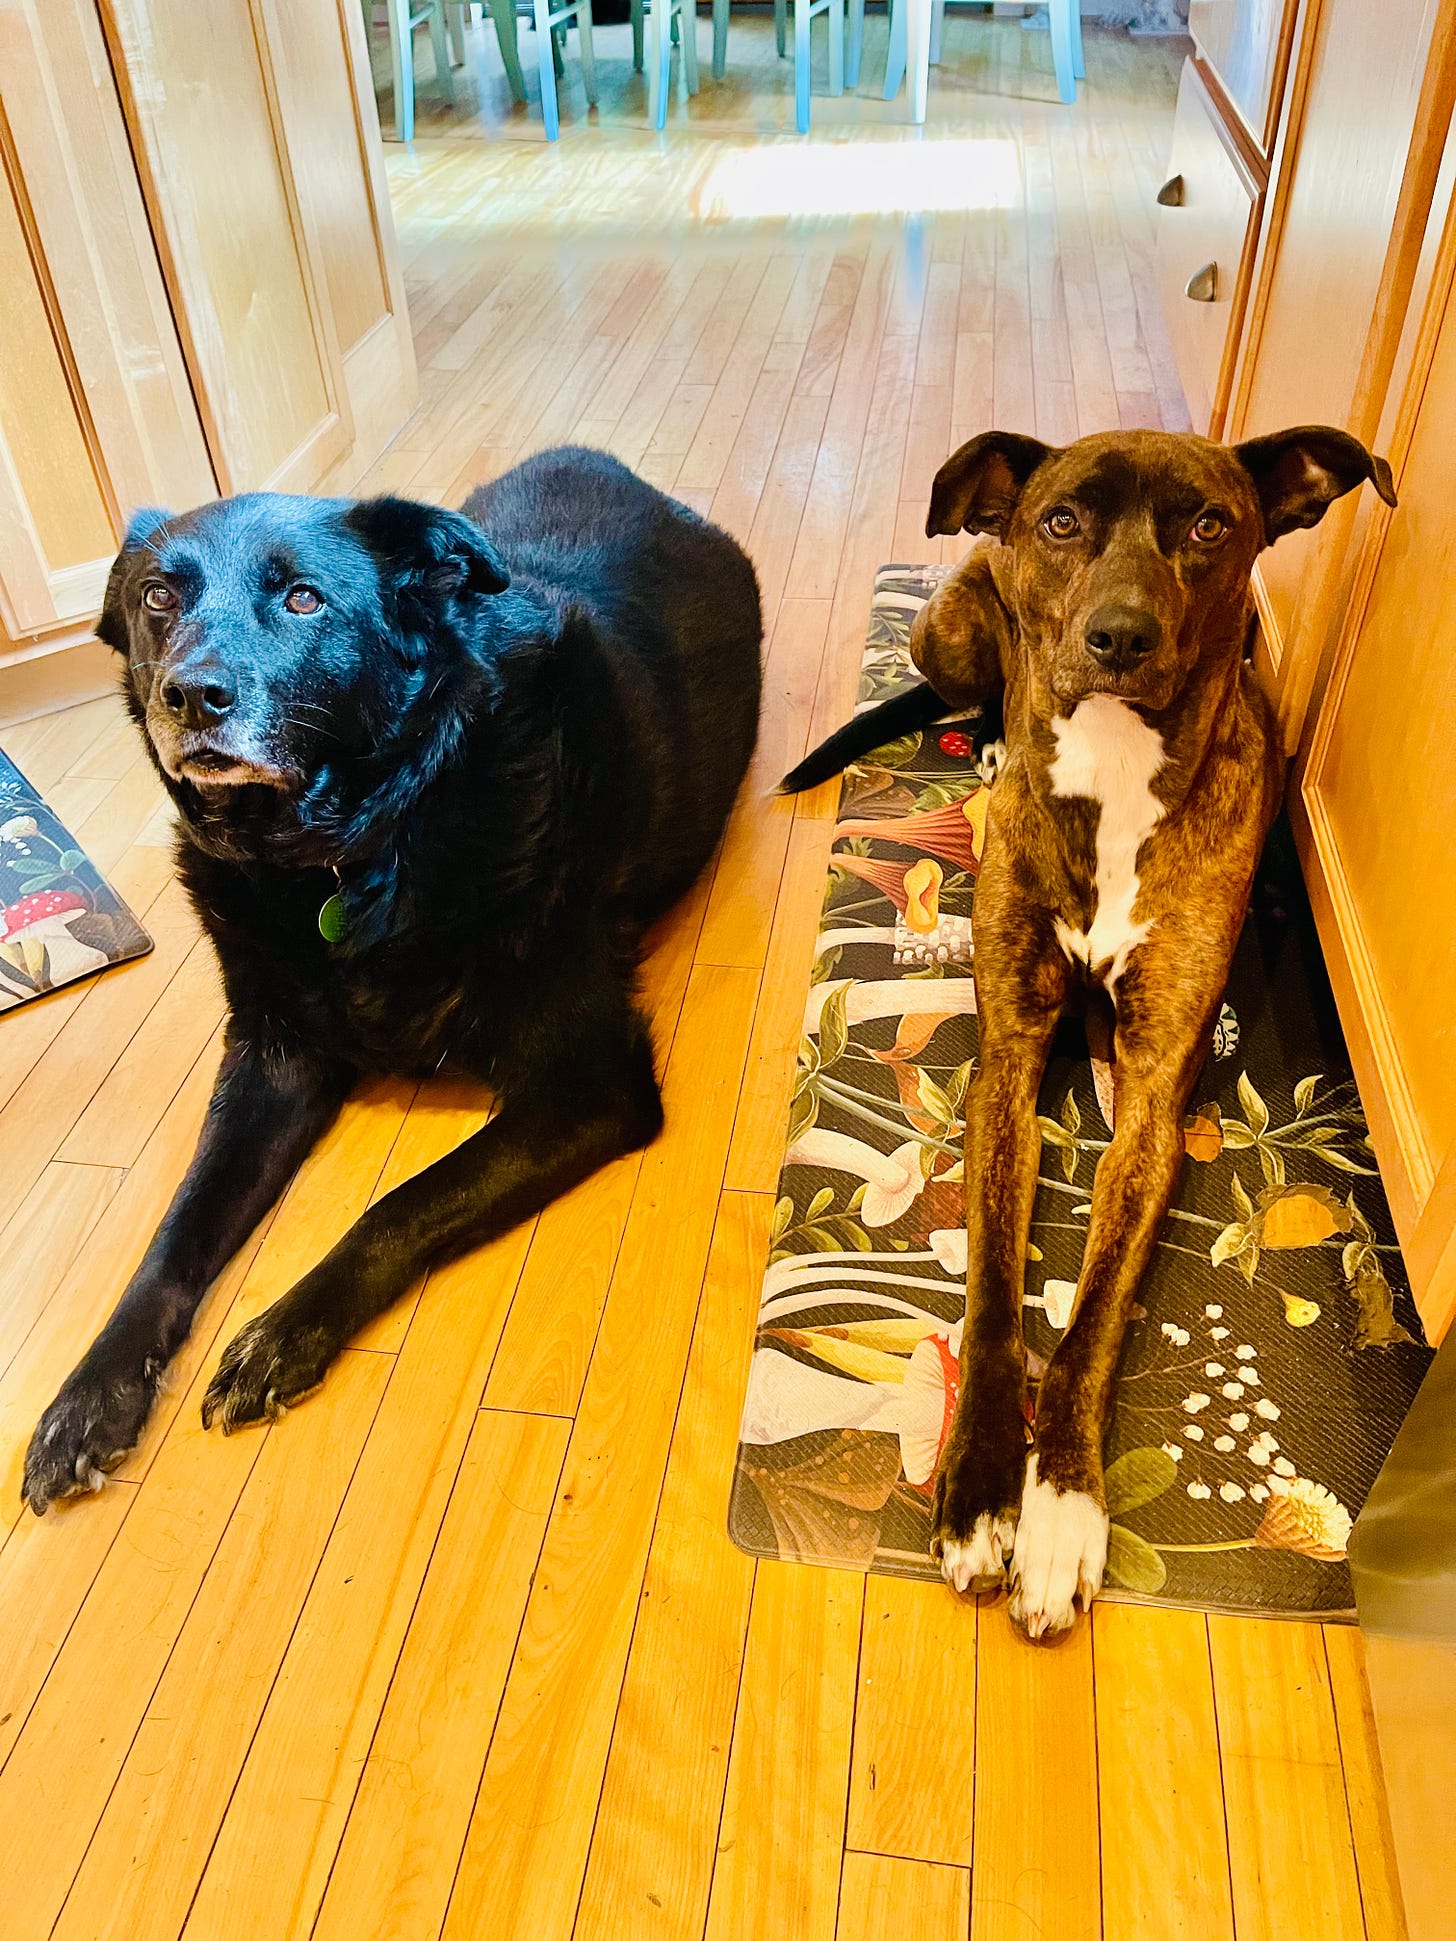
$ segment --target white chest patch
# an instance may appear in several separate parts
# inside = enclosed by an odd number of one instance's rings
[[[1097,973],[1112,994],[1132,951],[1147,937],[1153,925],[1133,917],[1139,890],[1137,863],[1140,848],[1165,812],[1149,786],[1164,763],[1164,741],[1126,703],[1112,696],[1096,695],[1080,702],[1069,717],[1052,720],[1058,750],[1048,772],[1054,796],[1086,798],[1099,805],[1095,869],[1095,909],[1089,930],[1075,930],[1058,918],[1055,928],[1059,944],[1070,959]]]

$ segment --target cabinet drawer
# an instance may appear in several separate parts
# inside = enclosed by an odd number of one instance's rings
[[[1260,200],[1258,186],[1229,141],[1211,97],[1194,63],[1185,64],[1174,124],[1167,194],[1179,197],[1158,206],[1157,261],[1163,306],[1194,429],[1215,438],[1221,435],[1256,232]]]

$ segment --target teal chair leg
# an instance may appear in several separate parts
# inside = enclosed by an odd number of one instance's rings
[[[810,126],[810,76],[811,48],[810,29],[811,23],[810,0],[794,0],[795,66],[796,125],[799,133],[807,134]]]
[[[1048,8],[1054,66],[1059,96],[1063,104],[1073,104],[1076,98],[1075,69],[1073,46],[1072,10],[1076,0],[1049,0]]]
[[[388,0],[391,59],[394,95],[395,137],[403,143],[414,139],[414,84],[413,51],[410,22],[410,0]]]
[[[829,30],[828,70],[829,94],[833,96],[843,96],[845,83],[844,68],[845,37],[844,32],[845,19],[844,12],[845,0],[829,0],[827,17]]]
[[[712,72],[715,79],[720,80],[724,77],[726,65],[726,46],[729,23],[729,0],[713,0],[713,45]]]
[[[699,92],[699,85],[696,40],[697,17],[695,0],[679,0],[678,11],[684,76],[688,94],[693,97]]]
[[[845,66],[845,84],[852,91],[858,87],[862,61],[864,13],[865,0],[849,0],[849,35]]]
[[[437,1],[429,12],[428,23],[432,46],[437,84],[442,88],[447,101],[453,105],[453,91],[448,32],[444,6]]]
[[[527,97],[523,73],[520,64],[516,22],[513,0],[488,0],[489,10],[495,26],[498,43],[512,98],[518,103],[524,103]]]
[[[565,67],[563,49],[564,27],[559,25],[551,29],[551,36],[554,72],[558,82],[564,77]]]
[[[1086,73],[1083,46],[1081,10],[1080,0],[1072,0],[1073,58],[1073,73],[1075,78],[1084,78]]]
[[[595,107],[598,102],[598,96],[592,33],[591,0],[579,0],[575,15],[579,46],[579,56],[586,99],[589,107]]]
[[[644,70],[644,33],[643,0],[631,0],[630,13],[633,41],[633,71],[639,73]]]
[[[550,24],[548,0],[532,0],[537,46],[537,58],[543,117],[547,139],[553,141],[559,139],[559,119],[554,58],[554,40]]]
[[[779,58],[784,58],[786,53],[787,25],[787,0],[774,0],[775,31],[777,51]]]
[[[670,23],[671,0],[651,0],[650,27],[648,38],[649,84],[649,117],[654,128],[661,131],[665,126],[670,77],[671,47]]]
[[[889,0],[890,17],[883,98],[888,101],[894,99],[904,81],[907,62],[907,13],[906,0]]]

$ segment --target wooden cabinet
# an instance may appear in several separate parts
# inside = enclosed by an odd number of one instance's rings
[[[1288,117],[1282,133],[1228,428],[1230,437],[1249,436],[1297,423],[1330,422],[1374,438],[1381,400],[1361,374],[1376,308],[1399,256],[1398,205],[1417,126],[1437,0],[1309,0],[1301,27]],[[1346,506],[1310,532],[1293,535],[1264,557],[1257,572],[1267,671],[1291,749],[1297,744],[1319,673],[1322,610],[1337,594],[1323,583],[1331,562],[1344,555],[1354,508]]]
[[[1261,191],[1256,177],[1231,139],[1199,68],[1191,61],[1184,67],[1170,151],[1169,180],[1158,212],[1157,261],[1162,301],[1194,429],[1214,438],[1221,436],[1253,250]]]
[[[1278,120],[1298,0],[1193,0],[1188,19],[1196,54],[1185,64],[1175,117],[1166,182],[1157,214],[1157,261],[1163,305],[1194,429],[1217,439],[1225,433],[1269,178],[1269,156]]]
[[[1341,425],[1391,460],[1401,504],[1392,513],[1367,489],[1341,500],[1318,527],[1283,539],[1255,568],[1259,660],[1296,765],[1289,803],[1320,933],[1414,1291],[1429,1333],[1439,1337],[1456,1311],[1456,750],[1456,306],[1451,294],[1456,268],[1456,5],[1443,0],[1303,0],[1282,10],[1271,0],[1195,0],[1189,17],[1198,52],[1185,80],[1174,137],[1175,167],[1217,182],[1219,150],[1206,125],[1261,188],[1247,297],[1235,296],[1224,340],[1212,326],[1201,344],[1189,326],[1170,243],[1179,219],[1198,210],[1213,254],[1218,191],[1208,188],[1159,216],[1165,302],[1192,411],[1231,441],[1301,422]],[[1225,231],[1233,237],[1234,193],[1227,177]]]
[[[95,693],[109,677],[109,657],[90,636],[124,510],[169,496],[196,502],[217,489],[130,155],[127,131],[93,0],[50,0],[45,9],[0,4],[0,62],[4,107],[0,128],[0,562],[0,705],[22,714],[52,701],[60,655],[71,687]]]
[[[193,505],[220,491],[346,489],[407,418],[417,394],[408,318],[397,266],[361,12],[351,0],[44,0],[0,0],[0,331],[0,721],[101,691],[111,678],[109,659],[90,632],[125,516],[139,504]]]
[[[1225,100],[1238,117],[1253,148],[1267,157],[1273,142],[1285,69],[1297,8],[1292,0],[1192,0],[1187,21],[1203,63],[1215,78]]]
[[[1456,1311],[1456,845],[1456,450],[1450,431],[1456,420],[1456,204],[1449,204],[1425,303],[1408,320],[1412,346],[1402,385],[1384,413],[1400,504],[1397,511],[1367,509],[1348,562],[1351,594],[1336,631],[1330,675],[1300,763],[1295,819],[1325,947],[1347,1023],[1385,1182],[1429,1331],[1440,1333]]]

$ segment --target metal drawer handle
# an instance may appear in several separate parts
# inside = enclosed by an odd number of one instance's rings
[[[1212,303],[1217,299],[1217,264],[1210,261],[1194,273],[1185,286],[1185,295],[1195,302]]]
[[[1185,199],[1184,177],[1180,173],[1172,176],[1164,183],[1157,193],[1156,200],[1159,205],[1167,207],[1183,206]]]

